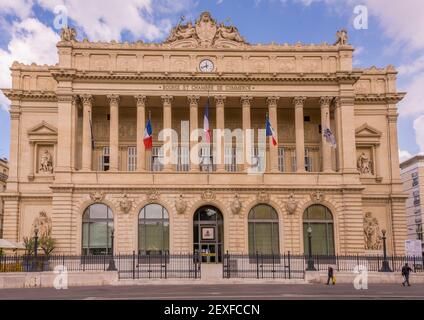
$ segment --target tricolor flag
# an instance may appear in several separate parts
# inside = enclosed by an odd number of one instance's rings
[[[203,123],[205,135],[206,137],[206,142],[209,143],[211,142],[211,136],[209,124],[209,97],[208,99],[205,107],[204,114],[204,123]]]
[[[277,145],[277,141],[276,137],[275,132],[272,127],[269,120],[268,114],[267,113],[266,120],[266,135],[267,137],[271,136],[272,138],[272,142],[275,147]]]
[[[328,128],[327,127],[324,131],[323,135],[327,142],[328,143],[329,143],[332,148],[336,148],[337,146],[336,140],[334,135],[330,129]]]
[[[144,145],[146,150],[152,149],[152,131],[150,115],[146,125],[144,133]]]

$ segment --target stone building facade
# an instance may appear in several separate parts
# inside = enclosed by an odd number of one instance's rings
[[[346,31],[338,31],[336,44],[248,44],[235,27],[217,23],[207,12],[194,22],[176,26],[165,43],[130,43],[77,41],[74,29],[64,29],[58,44],[59,62],[54,66],[14,63],[12,67],[12,89],[3,90],[11,102],[11,133],[10,174],[5,195],[4,238],[16,241],[30,235],[34,221],[43,210],[51,221],[51,234],[58,244],[56,252],[76,254],[91,252],[90,240],[96,248],[104,240],[108,249],[110,233],[113,227],[115,252],[130,253],[143,247],[147,251],[191,252],[195,249],[217,255],[225,251],[246,253],[253,251],[304,253],[305,249],[305,229],[312,223],[313,249],[319,252],[345,254],[381,252],[380,230],[387,229],[389,253],[403,254],[406,236],[405,201],[400,178],[397,131],[397,103],[405,96],[396,89],[396,73],[395,67],[358,69],[352,67],[353,47],[348,44]],[[172,127],[178,134],[186,127],[203,131],[203,120],[207,102],[210,129],[265,129],[267,116],[277,141],[275,146],[270,136],[264,150],[240,155],[244,162],[235,163],[234,143],[212,157],[207,149],[200,149],[201,164],[186,164],[180,161],[192,151],[199,140],[173,142],[173,148],[178,148],[176,164],[162,163],[160,130]],[[153,131],[153,150],[146,149],[143,143],[146,122],[150,117]],[[338,146],[331,145],[322,133],[329,128]],[[96,228],[105,225],[109,233],[97,237]],[[95,222],[97,209],[109,208],[98,216],[102,221]],[[251,173],[252,166],[263,168],[263,173]],[[259,134],[255,133],[252,145],[259,146]],[[213,137],[213,142],[224,146],[224,140]],[[153,236],[159,239],[150,248],[148,243]]]

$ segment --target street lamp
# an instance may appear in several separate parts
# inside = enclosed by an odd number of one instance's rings
[[[111,257],[109,261],[109,265],[108,266],[107,271],[117,271],[117,270],[114,259],[114,230],[112,227],[111,234]]]
[[[307,266],[306,271],[316,271],[316,269],[314,266],[314,261],[312,257],[312,229],[310,225],[307,229],[308,239],[308,255]]]
[[[382,231],[383,249],[383,257],[382,266],[380,270],[380,272],[392,272],[392,270],[390,268],[389,263],[387,259],[387,255],[386,240],[386,230],[383,229]]]
[[[39,233],[38,227],[35,227],[34,230],[34,264],[33,268],[37,268],[37,263],[38,247],[38,231]]]

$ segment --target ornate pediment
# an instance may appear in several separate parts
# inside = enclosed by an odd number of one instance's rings
[[[42,121],[42,122],[31,128],[27,131],[28,136],[30,141],[45,141],[54,142],[57,140],[57,136],[58,132],[57,128],[51,125],[44,121]]]
[[[182,24],[183,18],[177,26],[172,29],[170,34],[166,40],[165,43],[169,44],[174,47],[184,48],[189,47],[211,47],[211,46],[219,48],[233,47],[237,47],[244,44],[247,44],[244,39],[239,33],[238,29],[233,26],[227,26],[223,23],[218,23],[214,20],[209,12],[203,12],[194,24],[190,21],[185,24]]]
[[[378,130],[370,126],[366,123],[356,129],[355,133],[357,137],[365,137],[369,138],[374,137],[381,137],[382,133]]]

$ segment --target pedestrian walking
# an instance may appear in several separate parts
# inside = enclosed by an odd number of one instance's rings
[[[335,281],[334,272],[333,268],[330,265],[328,268],[328,274],[327,285],[329,285],[331,280],[333,285],[335,285]]]
[[[410,272],[413,270],[409,267],[408,263],[405,263],[405,264],[402,268],[401,272],[404,279],[404,282],[403,280],[402,284],[404,287],[406,283],[409,287],[410,286],[409,279]]]

